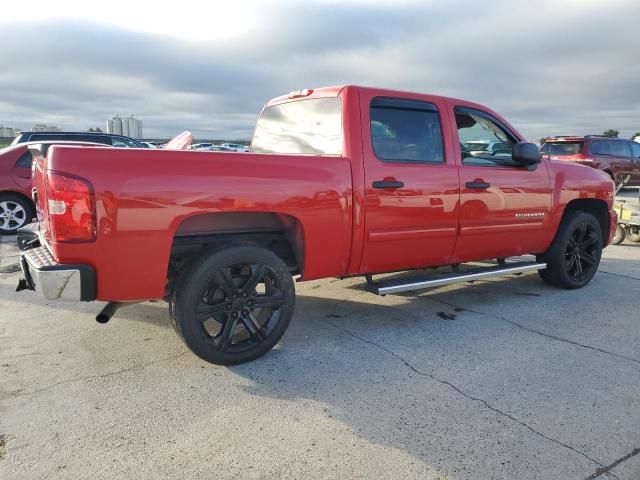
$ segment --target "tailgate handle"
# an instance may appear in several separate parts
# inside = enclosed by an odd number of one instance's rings
[[[480,181],[475,181],[471,182],[466,182],[465,184],[466,188],[473,189],[486,189],[490,188],[491,184],[486,182]]]
[[[372,185],[374,187],[372,188],[383,189],[395,189],[404,187],[404,182],[398,181],[388,181],[384,180],[382,181],[374,181]]]

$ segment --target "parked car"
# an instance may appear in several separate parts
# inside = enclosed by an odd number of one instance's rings
[[[628,186],[640,186],[640,144],[630,140],[592,135],[585,136],[567,136],[546,138],[540,149],[541,153],[547,156],[552,160],[560,160],[573,162],[589,166],[606,172],[614,181],[618,181],[627,175],[631,176]]]
[[[48,141],[52,140],[61,141],[86,142],[104,144],[116,147],[127,148],[148,148],[148,146],[141,142],[125,136],[113,134],[97,132],[68,132],[52,131],[48,132],[42,131],[24,131],[14,138],[11,145],[33,141]]]
[[[210,151],[215,151],[230,152],[234,152],[237,151],[230,148],[225,147],[221,145],[211,145],[213,146],[206,148],[201,150]]]
[[[233,151],[246,152],[250,151],[250,149],[247,145],[232,143],[223,143],[221,146],[228,149]]]
[[[618,221],[612,204],[614,184],[604,173],[567,162],[542,160],[536,145],[527,142],[506,120],[487,107],[463,100],[382,89],[348,86],[296,91],[268,102],[258,119],[250,153],[216,153],[158,150],[113,150],[106,159],[102,149],[59,146],[30,147],[35,152],[34,181],[40,222],[19,234],[23,277],[17,289],[34,289],[48,299],[109,301],[95,319],[104,324],[124,302],[167,299],[172,323],[188,347],[206,361],[225,365],[251,361],[270,350],[285,332],[294,312],[295,290],[292,274],[301,280],[362,275],[370,292],[383,295],[499,275],[536,271],[548,284],[569,289],[584,287],[597,271],[603,247],[610,243]],[[472,133],[475,139],[498,140],[510,146],[509,157],[473,156],[461,148],[461,140]],[[453,271],[429,276],[413,273],[377,281],[375,274],[450,265]],[[535,260],[506,261],[506,257],[534,254]],[[491,261],[489,266],[464,266],[465,262]]]
[[[148,148],[150,148],[155,149],[159,147],[155,144],[156,143],[150,142],[142,141],[144,142],[139,142],[141,143]]]
[[[469,151],[473,156],[478,154],[483,155],[488,153],[491,154],[498,154],[503,152],[510,153],[511,145],[507,143],[501,141],[476,140],[466,141],[463,144],[465,150]]]
[[[208,149],[214,146],[214,144],[212,143],[195,143],[197,144],[192,144],[189,148],[189,149],[194,150],[203,150]]]
[[[35,210],[32,200],[32,153],[28,150],[29,146],[37,142],[26,142],[0,149],[0,234],[4,235],[15,234],[18,229],[31,222],[35,215]],[[48,144],[58,144],[92,146],[101,145],[92,143],[81,142],[48,141],[39,143]]]

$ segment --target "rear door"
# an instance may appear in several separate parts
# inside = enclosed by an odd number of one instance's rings
[[[615,158],[611,154],[611,143],[607,140],[592,140],[590,148],[592,157],[594,158],[594,166],[601,170],[611,172],[612,177],[615,173],[616,165]]]
[[[631,149],[628,141],[620,140],[614,140],[610,142],[611,146],[611,153],[613,161],[615,180],[622,180],[628,174],[633,180],[634,172],[634,164],[631,157]]]
[[[362,88],[360,100],[361,121],[363,132],[363,151],[365,170],[365,239],[360,272],[379,272],[448,264],[454,249],[457,233],[458,217],[459,185],[457,167],[453,158],[450,128],[446,120],[446,104],[442,99],[423,96],[416,98],[396,98],[377,96],[374,92]]]
[[[460,177],[461,199],[459,235],[453,260],[459,262],[494,258],[533,252],[543,250],[549,240],[548,227],[551,202],[551,186],[545,162],[531,168],[521,167],[511,160],[511,151],[518,138],[504,123],[486,111],[457,105],[452,101],[448,101],[454,117],[456,126],[457,151],[460,158]],[[503,147],[493,152],[472,152],[465,148],[465,144],[474,141],[499,141]]]

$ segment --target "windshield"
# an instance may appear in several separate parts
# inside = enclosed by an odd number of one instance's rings
[[[540,148],[541,152],[545,154],[556,155],[574,155],[580,153],[582,148],[583,142],[558,142],[554,143],[546,143]]]
[[[265,108],[257,123],[251,147],[252,152],[263,153],[294,154],[342,155],[342,136],[341,103],[340,97],[294,101]]]

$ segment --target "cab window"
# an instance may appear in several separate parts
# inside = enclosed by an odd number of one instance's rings
[[[594,155],[609,155],[611,154],[611,150],[610,143],[609,141],[593,141],[591,150]]]
[[[636,158],[640,158],[640,143],[634,142],[632,142],[630,143],[632,152],[632,157]]]
[[[611,152],[613,156],[624,157],[630,157],[631,154],[628,142],[624,141],[611,141]]]
[[[444,163],[444,156],[441,123],[437,107],[431,103],[419,101],[382,98],[374,98],[370,106],[370,125],[372,148],[377,158],[384,162],[419,163]]]
[[[500,122],[484,112],[477,111],[472,109],[458,107],[454,110],[461,152],[461,158],[464,165],[485,166],[516,166],[512,159],[512,149],[517,140],[515,136],[504,126]]]
[[[21,155],[18,159],[15,164],[15,167],[20,168],[26,168],[30,169],[32,164],[32,156],[31,152],[27,150],[26,152]]]

